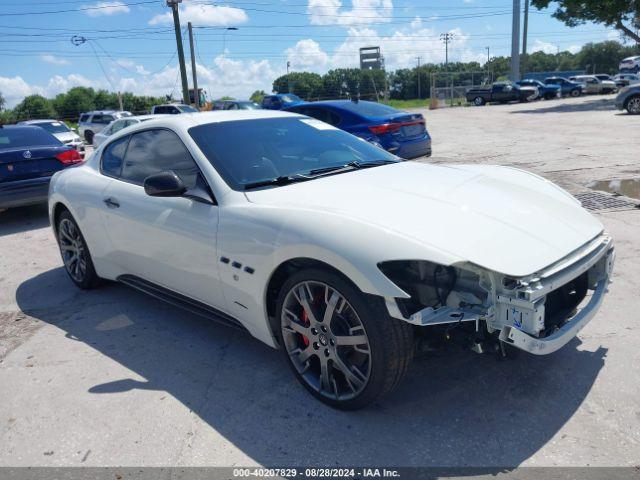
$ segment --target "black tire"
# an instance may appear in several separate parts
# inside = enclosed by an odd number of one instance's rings
[[[578,89],[574,89],[570,91],[570,96],[573,97],[579,97],[580,95],[580,90]]]
[[[482,106],[486,104],[486,102],[484,98],[480,96],[474,97],[473,104],[477,106]]]
[[[92,260],[88,246],[75,220],[69,211],[65,210],[60,215],[57,221],[56,228],[57,239],[66,272],[74,283],[81,289],[91,289],[96,287],[102,282],[96,273]],[[84,269],[80,268],[76,271],[68,259],[70,251],[65,249],[65,247],[74,248],[77,244],[83,250],[76,262],[80,265],[84,265]],[[77,231],[77,236],[72,243],[67,235],[69,224]]]
[[[632,97],[631,97],[626,101],[625,108],[629,114],[633,115],[637,115],[640,114],[640,95],[636,95]]]
[[[90,130],[86,130],[84,134],[85,139],[88,144],[91,145],[93,144],[94,133]]]
[[[408,323],[390,317],[382,299],[362,292],[350,282],[338,274],[328,270],[309,268],[294,273],[283,285],[278,295],[276,312],[279,328],[278,333],[282,351],[297,380],[317,399],[334,408],[345,410],[353,410],[362,408],[391,392],[399,385],[407,373],[414,353],[413,329]],[[335,318],[342,316],[347,308],[355,312],[368,341],[367,345],[369,370],[368,377],[359,391],[353,393],[354,397],[342,399],[330,397],[317,386],[313,387],[298,370],[289,352],[289,344],[284,338],[285,333],[290,340],[291,331],[286,331],[283,313],[285,303],[295,289],[306,283],[327,286],[346,300],[347,306]],[[342,376],[340,369],[331,370],[334,393],[338,389],[336,378]],[[304,375],[311,375],[313,356],[308,358]],[[304,343],[310,348],[318,346],[311,338]],[[320,346],[320,350],[316,355],[319,362],[324,347]],[[329,332],[334,333],[330,322]]]

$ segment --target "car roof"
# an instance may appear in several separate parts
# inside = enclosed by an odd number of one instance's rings
[[[303,116],[295,113],[277,110],[216,110],[212,111],[188,113],[184,113],[180,115],[153,115],[151,119],[143,124],[134,125],[129,128],[137,129],[146,129],[154,126],[161,127],[163,126],[176,129],[186,130],[193,127],[205,124],[223,122],[243,120],[252,120],[274,118],[303,118]],[[133,130],[127,129],[128,133]]]

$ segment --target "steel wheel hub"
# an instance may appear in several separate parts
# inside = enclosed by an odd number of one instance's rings
[[[308,281],[294,286],[285,297],[281,318],[281,323],[284,345],[293,365],[306,383],[313,389],[324,396],[338,400],[344,400],[355,397],[366,387],[371,372],[371,355],[367,336],[363,325],[354,309],[339,292],[328,285],[320,282]]]

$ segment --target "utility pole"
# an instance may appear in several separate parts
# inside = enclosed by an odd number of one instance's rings
[[[190,48],[191,60],[192,72],[193,82],[194,100],[195,106],[198,110],[200,107],[200,102],[198,86],[196,64],[194,47],[193,32],[192,23],[188,21],[188,28]]]
[[[485,46],[487,53],[487,65],[490,61],[490,48],[488,45],[486,48]]]
[[[440,40],[445,43],[445,67],[449,66],[448,65],[448,46],[449,42],[451,42],[453,38],[453,33],[445,33],[440,35]]]
[[[520,33],[520,0],[513,0],[512,27],[512,37],[511,60],[511,68],[510,77],[513,82],[520,80],[520,51],[519,47]]]
[[[527,46],[528,28],[529,6],[529,0],[524,0],[524,19],[523,23],[522,48],[522,53],[521,70],[523,74],[527,74]]]
[[[420,67],[421,57],[416,57],[417,63],[417,83],[418,95],[418,99],[422,98],[421,97],[421,84]]]
[[[166,0],[166,4],[172,9],[173,15],[178,54],[180,67],[183,95],[183,102],[188,105],[190,103],[189,98],[187,75],[185,61],[179,15],[179,5],[183,0]]]

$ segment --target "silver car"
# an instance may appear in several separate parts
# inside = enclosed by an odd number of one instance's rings
[[[640,83],[635,85],[629,86],[621,89],[615,100],[616,107],[620,110],[626,109],[629,114],[636,115],[640,114]]]
[[[142,115],[140,116],[134,116],[126,117],[113,121],[93,137],[93,142],[94,148],[98,148],[107,138],[119,131],[129,126],[155,118],[161,115]]]
[[[584,84],[584,93],[591,94],[605,94],[612,93],[617,91],[617,87],[614,81],[608,80],[602,80],[595,75],[580,75],[578,76],[570,77],[570,80]]]
[[[120,118],[132,116],[130,112],[125,111],[107,110],[101,110],[99,111],[94,111],[81,114],[78,125],[78,129],[80,136],[84,138],[88,144],[92,144],[95,134],[100,132],[112,122]]]
[[[70,129],[64,122],[51,119],[40,119],[36,120],[31,120],[19,122],[20,125],[34,125],[42,128],[51,134],[64,144],[75,148],[83,157],[85,152],[85,143],[76,132]]]

